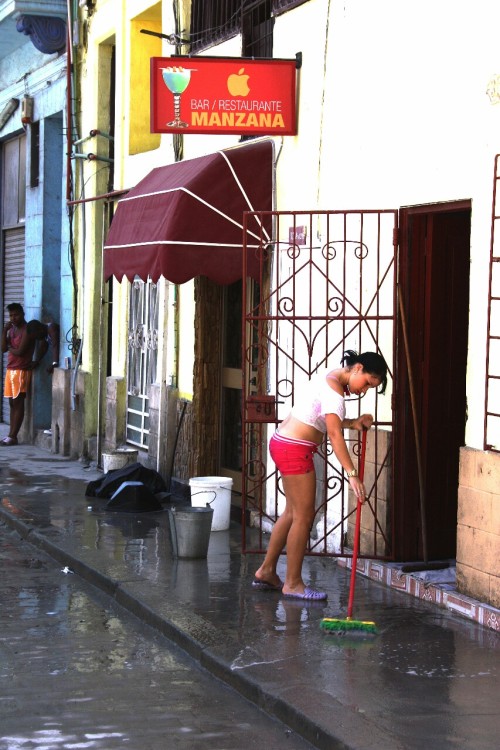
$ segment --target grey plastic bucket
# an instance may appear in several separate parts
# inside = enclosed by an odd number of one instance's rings
[[[170,531],[173,553],[175,557],[184,558],[206,558],[210,539],[213,511],[210,507],[199,508],[187,507],[168,509],[170,525]]]

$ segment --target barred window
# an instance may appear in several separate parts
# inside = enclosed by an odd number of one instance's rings
[[[209,2],[205,0],[192,0],[190,37],[191,41],[191,50],[194,52],[219,43],[239,33],[241,28],[241,14],[242,0],[213,0]]]
[[[240,33],[243,35],[242,56],[265,57],[272,57],[272,39],[273,17],[281,14],[308,1],[306,0],[210,0],[192,0],[190,37],[191,41],[191,51],[196,52],[219,43]]]
[[[308,0],[272,0],[272,6],[273,14],[277,15],[300,5],[304,4]]]
[[[243,11],[242,20],[243,47],[242,52],[244,57],[265,58],[271,58],[273,53],[273,32],[274,20],[271,13],[271,0],[262,0],[251,4],[249,8]]]

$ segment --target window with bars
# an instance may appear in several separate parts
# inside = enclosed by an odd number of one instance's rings
[[[223,41],[239,33],[241,26],[241,0],[214,0],[210,2],[203,0],[193,0],[191,12],[191,28],[190,32],[191,50],[195,52]]]
[[[264,58],[271,58],[273,50],[273,32],[274,20],[272,16],[271,0],[262,0],[253,4],[248,8],[242,12],[242,35],[243,39],[242,50],[243,57]]]
[[[192,52],[196,52],[223,41],[242,32],[244,38],[242,54],[245,56],[272,57],[272,37],[273,17],[307,2],[307,0],[213,0],[209,3],[205,0],[193,0],[191,14],[191,26],[190,35]]]
[[[279,15],[279,14],[303,4],[309,0],[272,0],[272,7],[273,15]]]

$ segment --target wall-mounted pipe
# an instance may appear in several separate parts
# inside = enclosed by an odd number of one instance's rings
[[[86,203],[101,200],[106,200],[118,198],[122,196],[127,194],[129,192],[128,188],[123,190],[118,190],[103,194],[86,198],[68,201],[68,205],[74,205]]]
[[[97,155],[91,152],[87,153],[72,153],[70,158],[84,159],[90,161],[102,161],[110,163],[114,163],[114,160],[107,157]]]
[[[101,136],[109,140],[110,141],[114,142],[114,137],[111,135],[100,130],[96,129],[92,129],[90,132],[90,137]]]
[[[73,146],[79,145],[88,141],[94,138],[99,135],[111,141],[114,141],[114,137],[104,132],[97,129],[91,129],[88,135],[73,142]]]

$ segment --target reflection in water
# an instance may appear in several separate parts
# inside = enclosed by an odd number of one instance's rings
[[[210,598],[210,592],[208,567],[206,558],[198,559],[191,559],[173,558],[172,565],[172,576],[171,581],[174,589],[181,600],[188,603],[203,607],[208,605]]]
[[[108,526],[117,528],[125,539],[144,539],[152,534],[153,530],[158,528],[158,522],[154,519],[137,514],[123,513],[113,513],[106,516],[102,521],[102,526]]]
[[[138,514],[110,512],[91,506],[85,518],[85,529],[84,534],[89,543],[90,548],[103,552],[119,565],[123,565],[123,575],[143,575],[153,582],[160,580],[169,573],[168,558],[170,554],[167,514],[163,511],[152,513],[136,513]]]
[[[278,592],[256,592],[252,590],[251,594],[247,595],[245,604],[246,618],[246,632],[251,632],[254,637],[252,642],[246,644],[231,665],[232,670],[249,668],[256,665],[284,663],[292,661],[309,649],[311,630],[319,633],[319,622],[324,615],[325,601],[311,601],[307,602],[285,598]]]
[[[208,553],[208,565],[210,582],[228,582],[231,576],[230,559],[230,534],[229,530],[211,532]]]

